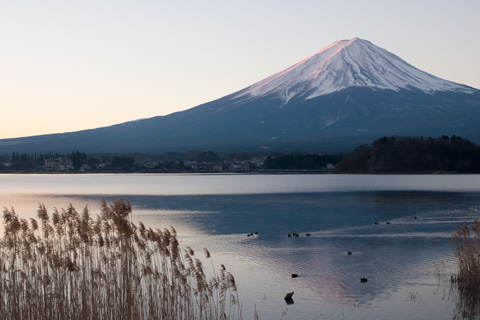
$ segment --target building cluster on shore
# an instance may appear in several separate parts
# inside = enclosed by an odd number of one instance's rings
[[[194,151],[185,153],[145,154],[130,154],[114,155],[110,154],[90,155],[77,151],[66,154],[20,154],[15,152],[11,155],[0,155],[0,172],[7,173],[54,172],[103,173],[139,172],[154,173],[230,173],[263,172],[318,173],[332,172],[351,173],[480,173],[480,148],[469,140],[456,136],[443,136],[438,138],[408,137],[383,137],[374,141],[371,145],[358,146],[352,153],[344,154],[266,153],[238,153],[218,154],[213,151]]]
[[[248,172],[255,171],[262,167],[264,160],[263,158],[255,157],[248,160],[228,160],[206,161],[188,160],[190,161],[176,160],[163,161],[143,160],[136,160],[132,157],[115,157],[111,159],[108,157],[75,165],[72,159],[61,156],[57,157],[44,159],[43,164],[32,167],[22,166],[16,166],[10,162],[5,162],[1,163],[2,171],[7,172],[76,172],[84,173],[92,172],[152,172],[150,173],[185,172],[199,173],[206,172]]]
[[[302,172],[306,171],[311,172],[331,172],[335,170],[335,165],[330,163],[320,168],[309,169],[301,168],[280,168],[270,166],[271,162],[271,156],[257,156],[248,157],[242,156],[241,158],[227,157],[223,158],[217,157],[191,159],[187,160],[171,159],[163,160],[153,159],[146,157],[138,157],[136,160],[133,156],[93,157],[89,158],[85,157],[80,161],[66,155],[55,155],[57,156],[33,161],[3,161],[0,165],[0,172],[33,173],[46,173],[50,172],[57,173],[126,173],[134,172],[147,173],[236,173],[259,172]]]
[[[145,161],[136,163],[136,168],[144,172],[180,172],[203,173],[238,172],[249,172],[256,171],[263,166],[264,159],[255,157],[248,160],[227,160],[205,161],[190,160],[186,161]]]

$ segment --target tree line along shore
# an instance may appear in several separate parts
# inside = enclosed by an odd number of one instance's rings
[[[370,145],[361,145],[349,153],[336,154],[322,153],[277,153],[255,152],[219,153],[212,151],[195,151],[184,153],[166,153],[157,155],[147,154],[96,154],[88,155],[77,150],[67,154],[51,153],[32,154],[15,152],[10,155],[0,156],[0,173],[40,173],[44,172],[93,173],[125,173],[134,172],[157,173],[273,173],[277,172],[310,173],[480,173],[480,147],[469,140],[455,135],[450,137],[446,135],[436,138],[390,136],[377,139]]]

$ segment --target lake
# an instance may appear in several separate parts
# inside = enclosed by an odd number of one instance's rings
[[[102,197],[110,202],[117,198],[128,200],[133,206],[133,219],[153,228],[175,227],[182,247],[191,246],[200,256],[204,247],[210,250],[216,269],[222,264],[236,277],[244,319],[252,319],[255,311],[264,319],[452,319],[456,313],[457,298],[451,295],[449,277],[455,270],[455,258],[450,239],[458,226],[480,216],[480,175],[295,175],[171,174],[89,175],[41,175],[0,175],[0,206],[14,209],[21,217],[34,217],[39,203],[44,203],[49,210],[65,208],[72,203],[79,212],[86,205],[93,214],[98,214]],[[292,302],[284,301],[285,293],[295,291]],[[300,237],[287,237],[296,232]],[[369,279],[363,284],[359,278]]]

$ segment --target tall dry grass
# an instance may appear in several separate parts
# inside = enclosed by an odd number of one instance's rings
[[[93,217],[86,206],[80,214],[72,205],[65,209],[49,214],[43,204],[39,206],[36,219],[20,219],[13,208],[3,210],[4,236],[0,244],[0,319],[7,319],[199,319],[242,319],[235,279],[222,265],[218,273],[213,270],[214,277],[207,278],[202,261],[191,248],[181,249],[174,228],[160,230],[147,228],[140,222],[137,227],[131,220],[131,204],[122,200],[118,200],[109,205],[103,200],[100,214]],[[205,248],[203,260],[212,258]]]
[[[465,221],[452,237],[452,243],[454,244],[456,252],[455,253],[458,263],[458,267],[456,275],[452,276],[452,286],[457,298],[456,312],[459,317],[463,319],[477,319],[480,314],[480,221],[474,220],[470,227]]]

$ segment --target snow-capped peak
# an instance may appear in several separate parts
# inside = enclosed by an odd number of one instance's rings
[[[334,92],[350,87],[368,87],[382,89],[390,89],[396,91],[403,89],[418,89],[428,93],[433,93],[437,91],[454,91],[468,93],[473,93],[473,88],[439,78],[415,68],[397,56],[375,45],[368,41],[357,38],[335,42],[308,58],[243,90],[237,97],[248,96],[263,96],[276,93],[281,96],[285,104],[294,96],[301,95],[307,99]]]

